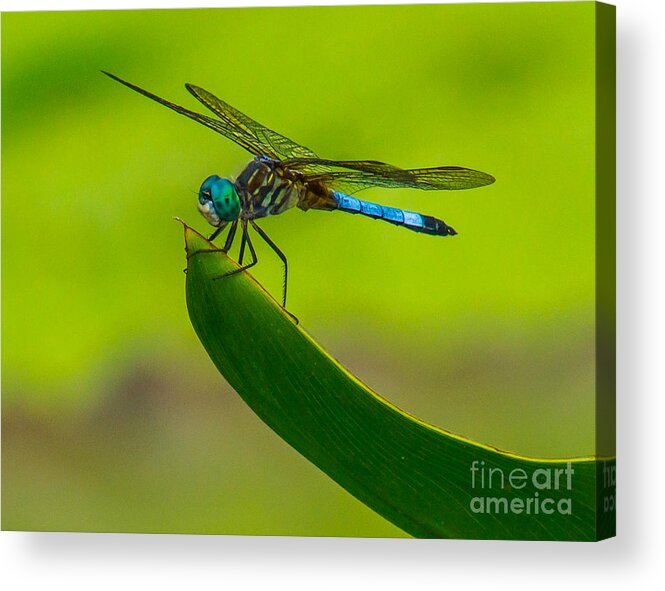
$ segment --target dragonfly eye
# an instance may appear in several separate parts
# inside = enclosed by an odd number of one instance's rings
[[[241,208],[240,200],[235,187],[233,183],[226,179],[218,179],[213,182],[210,188],[210,194],[213,206],[220,219],[226,222],[234,221],[238,218]]]
[[[203,182],[199,190],[199,203],[203,205],[204,204],[212,200],[211,193],[211,188],[215,182],[222,180],[218,175],[211,175]]]

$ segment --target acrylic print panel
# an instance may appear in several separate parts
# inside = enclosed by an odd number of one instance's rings
[[[614,534],[613,346],[613,9],[603,4],[573,2],[500,4],[12,13],[2,18],[3,295],[3,528],[15,530],[595,540]],[[289,260],[287,313],[282,308],[283,266],[276,249]],[[102,74],[102,69],[155,95],[142,95]],[[253,268],[234,273],[242,241],[245,263],[260,259]],[[233,227],[237,232],[229,256],[220,251]],[[187,261],[182,245],[183,226],[172,217],[186,221]],[[224,226],[213,245],[204,238]]]

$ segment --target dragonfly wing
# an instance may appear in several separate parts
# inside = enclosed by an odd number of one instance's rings
[[[316,159],[291,159],[283,162],[283,166],[304,174],[306,181],[318,182],[345,192],[354,192],[371,187],[400,188],[412,188],[424,190],[457,190],[474,188],[492,184],[496,179],[487,173],[467,168],[454,166],[446,166],[430,168],[404,169],[378,161],[339,161]],[[321,166],[330,168],[326,171],[320,171]]]
[[[204,89],[190,84],[186,84],[186,89],[206,107],[231,126],[241,129],[245,134],[255,138],[258,143],[265,146],[269,146],[271,150],[265,154],[277,159],[299,158],[308,159],[316,159],[317,155],[310,149],[298,144],[292,140],[264,126]],[[320,173],[324,169],[319,169]]]
[[[480,171],[463,167],[453,166],[443,166],[441,167],[410,169],[408,171],[415,181],[414,188],[426,190],[461,190],[475,188],[489,185],[495,182],[495,178],[491,175]]]
[[[133,90],[187,117],[196,121],[233,141],[254,155],[264,155],[275,158],[279,156],[272,150],[270,146],[263,143],[255,136],[247,131],[241,126],[235,124],[225,119],[216,119],[190,110],[173,103],[116,76],[107,72],[103,72],[104,74]]]

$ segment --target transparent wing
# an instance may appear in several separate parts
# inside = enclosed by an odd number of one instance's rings
[[[459,190],[479,187],[491,184],[495,181],[494,177],[484,172],[457,166],[444,166],[431,168],[403,169],[378,161],[342,161],[298,158],[283,161],[282,165],[286,168],[302,173],[307,181],[322,183],[330,187],[347,192],[354,192],[371,187],[402,188],[412,188],[424,190]],[[321,171],[321,167],[329,169]]]
[[[279,154],[268,144],[264,143],[255,135],[247,131],[243,126],[226,119],[217,119],[197,113],[173,103],[107,72],[102,72],[106,75],[133,90],[187,117],[196,121],[233,141],[254,155],[264,155],[276,159],[280,158]]]
[[[313,151],[262,125],[202,88],[187,84],[188,91],[220,119],[213,118],[182,107],[107,72],[102,73],[135,91],[209,128],[233,141],[253,154],[283,161],[282,165],[286,168],[301,172],[307,181],[318,182],[348,193],[371,187],[391,187],[414,188],[426,190],[456,190],[473,188],[493,183],[495,179],[490,175],[476,170],[453,166],[413,169],[403,169],[378,161],[340,161],[319,159]]]
[[[298,144],[292,140],[264,126],[204,89],[190,84],[185,84],[187,90],[205,106],[228,124],[243,131],[247,135],[253,137],[259,144],[270,147],[278,159],[293,158],[316,159],[317,155],[310,149]],[[319,168],[320,173],[325,169]]]

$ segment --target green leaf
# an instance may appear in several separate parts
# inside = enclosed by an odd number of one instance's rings
[[[593,540],[611,535],[609,521],[597,523],[598,481],[602,482],[604,462],[589,457],[570,460],[536,460],[501,451],[449,433],[410,416],[368,388],[330,356],[304,331],[246,271],[220,281],[215,279],[238,266],[222,252],[201,252],[215,247],[202,236],[185,225],[187,258],[187,304],[194,329],[218,370],[256,414],[283,439],[359,500],[407,533],[417,537]]]

